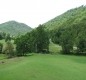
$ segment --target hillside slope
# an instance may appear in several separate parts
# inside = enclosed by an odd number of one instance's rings
[[[58,16],[53,19],[49,21],[44,24],[46,28],[46,29],[51,30],[64,26],[62,27],[65,27],[72,24],[79,23],[82,19],[86,18],[86,6],[80,6],[80,7],[69,10],[68,11],[64,13],[59,16]]]
[[[3,32],[11,34],[9,35],[14,35],[15,36],[21,34],[25,34],[27,32],[31,31],[33,29],[27,25],[23,23],[21,23],[14,21],[9,21],[1,24],[0,25],[0,31]]]

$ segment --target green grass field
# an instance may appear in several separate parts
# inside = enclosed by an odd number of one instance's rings
[[[35,55],[24,57],[14,58],[10,59],[6,60],[8,59],[4,59],[0,61],[0,80],[86,80],[86,57],[76,56],[59,55],[58,55],[42,54],[33,54]],[[4,63],[1,62],[4,61]]]
[[[63,55],[59,54],[59,52],[61,49],[61,47],[56,45],[52,43],[51,42],[49,49],[50,47],[50,54],[36,54],[34,53],[29,55],[25,57],[19,57],[8,59],[6,59],[6,56],[2,54],[0,54],[0,80],[86,80],[86,58],[85,56],[81,56],[67,55]]]

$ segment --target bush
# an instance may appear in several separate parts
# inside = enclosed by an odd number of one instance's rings
[[[0,54],[2,51],[3,44],[1,43],[0,43]]]
[[[7,41],[3,47],[3,48],[2,52],[6,54],[8,57],[9,58],[13,57],[14,55],[14,47],[12,43],[10,42],[12,41]]]

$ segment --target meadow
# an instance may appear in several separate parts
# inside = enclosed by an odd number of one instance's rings
[[[23,57],[17,57],[9,59],[6,59],[5,56],[0,54],[0,80],[86,80],[86,57],[84,56],[79,56],[69,55],[65,55],[59,54],[59,50],[61,49],[60,47],[52,43],[51,42],[50,47],[51,54],[43,54],[39,53],[39,54],[34,53],[30,54],[30,52],[27,56]]]

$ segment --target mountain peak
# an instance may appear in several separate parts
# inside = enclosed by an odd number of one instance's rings
[[[0,31],[7,33],[11,34],[9,35],[17,36],[19,34],[24,34],[32,30],[32,28],[27,25],[23,23],[20,23],[14,20],[13,20],[0,24]]]

